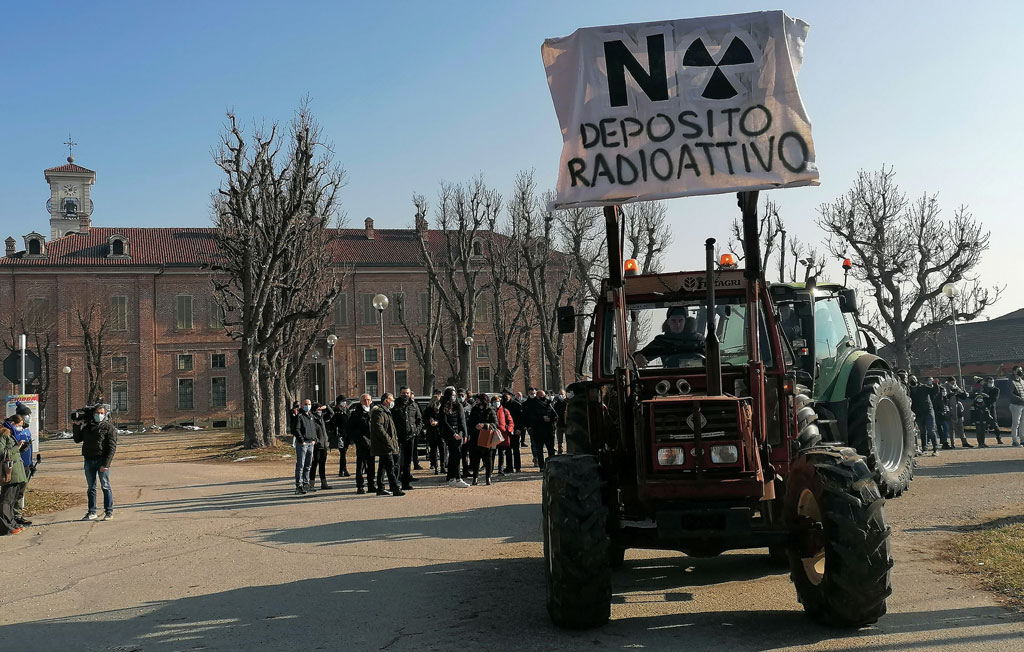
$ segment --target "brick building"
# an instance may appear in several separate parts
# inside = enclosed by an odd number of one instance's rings
[[[50,238],[34,230],[22,237],[23,249],[13,237],[7,237],[4,257],[0,259],[0,306],[34,316],[50,338],[43,375],[48,376],[46,428],[61,428],[68,410],[84,404],[88,390],[83,329],[79,316],[95,305],[105,316],[107,327],[103,339],[104,395],[120,422],[145,424],[193,421],[201,425],[238,425],[241,420],[241,387],[235,343],[224,333],[210,278],[210,265],[216,260],[215,229],[173,228],[93,227],[90,193],[96,173],[70,162],[44,171],[50,187]],[[310,358],[306,394],[324,401],[337,394],[379,393],[384,379],[389,390],[404,384],[420,390],[423,376],[397,315],[395,295],[404,294],[408,322],[413,329],[426,323],[427,275],[419,263],[417,236],[413,230],[376,229],[368,217],[363,228],[333,232],[331,253],[344,284],[328,326]],[[473,389],[493,392],[493,326],[486,310],[475,331]],[[371,299],[380,292],[393,299],[384,314],[384,349],[381,353],[381,328]],[[545,375],[537,337],[532,337],[531,367],[537,386]],[[449,366],[438,356],[438,383],[451,373]],[[433,247],[444,246],[440,232],[429,232],[428,243]],[[563,383],[572,382],[572,363],[563,364]],[[325,339],[330,332],[339,338],[333,349],[333,380],[331,350]],[[525,382],[521,369],[514,388],[523,389]],[[2,336],[9,339],[9,321]],[[387,377],[382,379],[382,358]]]
[[[922,377],[928,376],[941,377],[957,375],[957,343],[963,375],[969,380],[975,376],[994,376],[1000,378],[1008,376],[1016,365],[1024,365],[1024,309],[1019,309],[996,318],[957,324],[956,338],[951,324],[921,339],[911,352],[912,371]]]

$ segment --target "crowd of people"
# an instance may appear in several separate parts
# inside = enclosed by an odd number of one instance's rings
[[[566,393],[562,391],[549,398],[544,390],[530,388],[526,396],[506,390],[500,394],[472,393],[453,387],[435,391],[422,409],[409,387],[401,387],[397,397],[387,391],[375,403],[370,394],[363,394],[351,406],[345,396],[339,396],[332,405],[320,404],[310,399],[292,405],[288,431],[294,438],[296,454],[295,491],[299,495],[317,491],[316,474],[320,475],[319,490],[329,490],[327,460],[330,449],[339,450],[338,477],[349,477],[349,451],[354,448],[356,494],[372,493],[381,496],[402,496],[414,487],[413,469],[423,470],[418,443],[422,441],[426,448],[426,461],[434,475],[444,473],[449,486],[463,488],[479,484],[482,466],[484,485],[490,485],[494,477],[522,473],[522,450],[529,440],[535,466],[543,470],[545,458],[564,451]]]
[[[996,405],[1001,393],[993,377],[977,378],[971,391],[960,387],[952,375],[940,383],[937,378],[927,377],[923,383],[915,376],[901,370],[897,375],[908,391],[919,434],[918,454],[925,452],[930,444],[932,456],[937,455],[939,448],[946,450],[955,448],[956,439],[965,448],[973,448],[965,434],[965,422],[974,425],[976,445],[981,448],[988,448],[987,438],[990,432],[995,435],[995,444],[1002,444],[1003,440],[996,416]],[[1024,369],[1016,365],[1010,378],[1011,395],[1009,401],[1011,416],[1010,445],[1019,447],[1024,445]]]

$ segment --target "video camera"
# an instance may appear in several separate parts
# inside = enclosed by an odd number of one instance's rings
[[[96,403],[98,404],[84,406],[75,410],[70,413],[70,421],[91,421],[93,414],[98,407],[107,407],[101,403]]]

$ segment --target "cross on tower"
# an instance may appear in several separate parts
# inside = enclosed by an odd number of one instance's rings
[[[69,135],[68,140],[63,143],[68,146],[69,150],[69,158],[73,157],[72,148],[78,144],[72,140],[70,132]]]

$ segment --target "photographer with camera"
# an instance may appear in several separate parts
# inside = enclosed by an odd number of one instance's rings
[[[15,518],[15,506],[21,500],[27,480],[25,469],[21,456],[26,444],[17,440],[17,434],[25,425],[23,416],[16,414],[7,418],[0,427],[0,535],[17,534],[23,530],[23,526]]]
[[[104,521],[112,520],[114,507],[112,490],[110,485],[109,472],[117,447],[117,435],[115,427],[107,419],[107,408],[103,405],[97,405],[78,410],[71,414],[73,425],[73,442],[82,444],[82,455],[84,459],[84,470],[87,482],[88,512],[82,520],[89,521],[97,519],[96,506],[96,481],[98,476],[103,494],[104,504]]]

